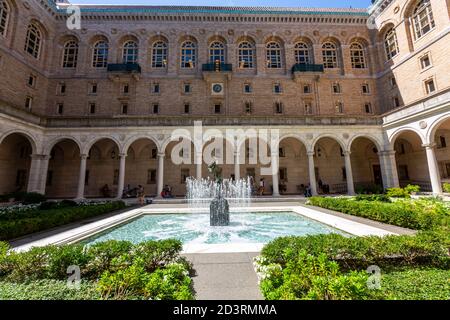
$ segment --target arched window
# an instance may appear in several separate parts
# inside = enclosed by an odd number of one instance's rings
[[[282,67],[281,52],[281,47],[279,43],[275,42],[270,42],[266,45],[266,49],[267,67],[269,68],[273,68],[277,69]]]
[[[194,68],[196,64],[197,50],[196,45],[194,42],[190,41],[186,41],[182,44],[181,49],[181,68]]]
[[[165,68],[167,65],[167,60],[168,54],[167,43],[164,41],[157,41],[153,44],[152,49],[152,68]]]
[[[392,58],[398,54],[399,52],[397,38],[394,28],[390,28],[386,33],[384,38],[384,42],[386,55],[388,60]]]
[[[238,49],[239,68],[241,69],[254,68],[254,62],[255,58],[254,56],[255,52],[254,47],[250,42],[244,41],[239,44]]]
[[[123,47],[123,51],[122,55],[123,63],[127,64],[128,63],[137,63],[138,59],[138,46],[136,42],[134,41],[128,41],[124,43]]]
[[[105,41],[98,41],[94,46],[93,57],[93,61],[92,66],[95,68],[107,68],[109,47],[107,42]]]
[[[218,41],[215,41],[210,44],[209,49],[209,59],[210,63],[214,63],[215,62],[225,63],[225,46],[222,42]]]
[[[337,48],[335,44],[331,42],[327,42],[323,44],[322,48],[322,52],[324,68],[330,68],[330,69],[334,68],[338,68],[338,59]]]
[[[430,0],[420,0],[417,4],[414,10],[413,15],[413,20],[416,39],[421,37],[430,31],[435,27],[435,24]]]
[[[310,50],[309,46],[305,43],[304,42],[300,42],[295,45],[295,60],[297,64],[309,64],[311,63],[310,54]]]
[[[352,43],[350,47],[350,54],[351,58],[352,68],[357,69],[362,69],[366,68],[365,54],[364,49],[362,45],[358,43]]]
[[[5,36],[6,34],[7,27],[9,18],[9,8],[6,2],[7,1],[1,1],[0,4],[0,35]]]
[[[26,38],[25,47],[25,51],[35,58],[37,59],[39,57],[41,45],[42,37],[41,32],[38,27],[34,24],[30,24],[28,27]]]
[[[73,40],[66,42],[64,46],[63,57],[63,62],[62,67],[65,68],[76,68],[77,64],[78,53],[78,49],[79,47],[77,42]]]

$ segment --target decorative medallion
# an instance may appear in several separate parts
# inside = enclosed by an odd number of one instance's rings
[[[234,36],[234,30],[233,29],[229,29],[228,31],[228,35],[232,36],[233,34]]]
[[[111,34],[117,34],[117,29],[116,28],[112,28],[111,30]]]
[[[122,141],[124,141],[126,137],[126,135],[124,134],[120,134],[119,136],[119,140]]]
[[[396,14],[400,11],[400,7],[398,6],[394,8],[394,14]]]
[[[347,140],[349,138],[349,134],[348,133],[344,133],[342,134],[343,138]]]
[[[312,140],[313,138],[313,134],[310,133],[306,135],[307,140]]]
[[[314,36],[319,36],[320,34],[321,33],[317,30],[313,31],[313,33]]]
[[[427,127],[428,126],[426,121],[421,121],[419,124],[420,128],[422,129],[426,129]]]

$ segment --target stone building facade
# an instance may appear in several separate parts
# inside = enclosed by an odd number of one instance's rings
[[[120,196],[125,185],[143,185],[148,195],[159,195],[165,184],[170,185],[176,195],[185,195],[185,177],[208,177],[207,165],[201,152],[216,140],[208,129],[224,133],[231,128],[237,130],[277,130],[280,136],[279,145],[268,149],[267,156],[280,167],[265,177],[267,194],[301,194],[309,183],[314,193],[352,193],[377,186],[391,187],[411,183],[421,184],[422,190],[442,194],[442,185],[450,176],[450,64],[446,56],[450,43],[450,3],[445,0],[378,0],[368,9],[329,9],[220,7],[84,6],[74,8],[68,3],[55,3],[49,0],[0,0],[0,193],[22,190],[44,193],[51,197],[79,197]],[[222,164],[224,178],[254,177],[256,182],[263,176],[260,169],[268,164],[248,162],[250,155],[259,151],[248,140],[223,142],[213,153],[231,152],[234,162]],[[191,148],[191,163],[176,164],[172,151],[178,144],[172,136],[174,129],[184,129],[191,136],[195,136],[194,122],[201,122],[205,133],[204,142]],[[81,13],[80,28],[68,28],[77,12]],[[107,194],[100,189],[106,185],[111,191]]]

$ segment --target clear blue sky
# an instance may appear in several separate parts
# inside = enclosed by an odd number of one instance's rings
[[[191,0],[187,1],[175,0],[68,0],[71,2],[77,4],[126,4],[130,5],[134,4],[155,5],[186,5],[231,6],[267,6],[290,7],[340,7],[347,8],[351,7],[358,8],[367,8],[370,4],[371,0],[275,0],[248,0],[244,1],[234,0]]]

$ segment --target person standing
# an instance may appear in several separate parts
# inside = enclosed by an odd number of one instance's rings
[[[142,185],[139,185],[138,188],[138,192],[137,192],[139,203],[140,205],[144,205],[145,198],[144,189]]]
[[[265,180],[266,179],[262,178],[260,180],[259,191],[258,189],[259,193],[259,196],[263,196],[264,195],[265,187]]]

